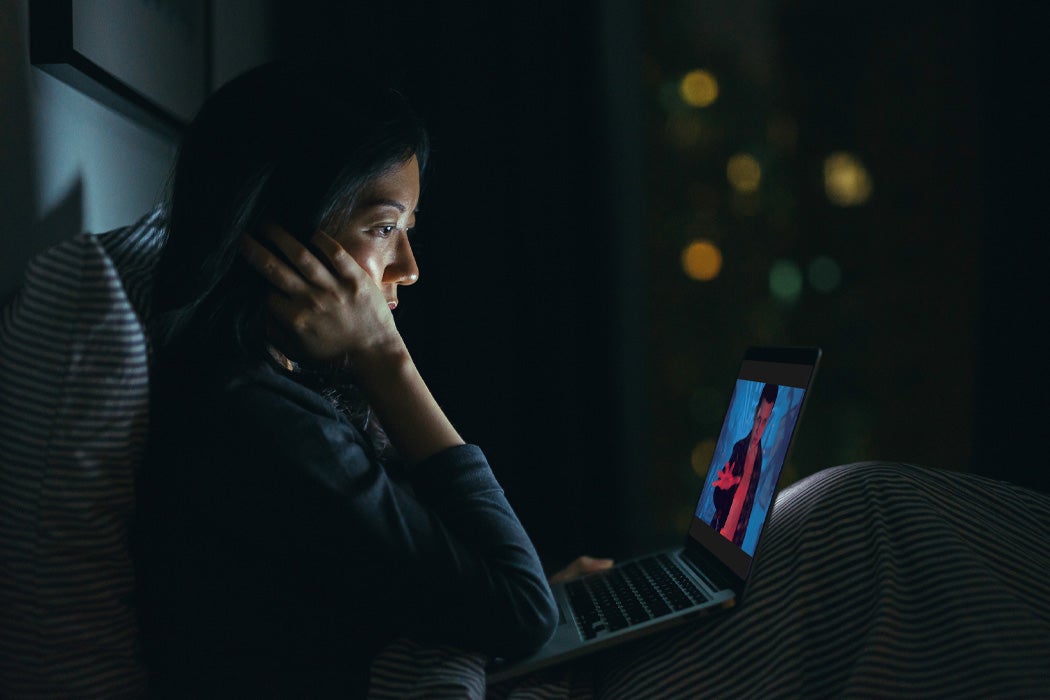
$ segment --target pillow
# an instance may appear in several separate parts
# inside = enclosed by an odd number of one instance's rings
[[[134,578],[128,547],[128,526],[134,500],[133,473],[144,449],[148,414],[148,349],[139,314],[147,308],[148,279],[164,237],[164,213],[158,208],[132,226],[100,235],[81,234],[39,255],[28,267],[22,288],[0,315],[0,697],[136,696],[145,692],[145,674],[138,660],[133,590]]]

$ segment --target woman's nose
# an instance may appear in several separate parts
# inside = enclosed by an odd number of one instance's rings
[[[406,235],[402,234],[399,238],[395,258],[386,269],[384,282],[402,285],[412,285],[418,280],[419,272],[411,245]]]

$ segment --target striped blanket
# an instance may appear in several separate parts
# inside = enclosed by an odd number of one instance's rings
[[[746,598],[734,611],[486,689],[483,657],[447,648],[424,647],[408,639],[397,640],[373,661],[370,697],[613,698],[898,696],[997,697],[1050,697],[1050,496],[972,475],[931,470],[904,464],[868,462],[830,468],[792,485],[778,496]]]

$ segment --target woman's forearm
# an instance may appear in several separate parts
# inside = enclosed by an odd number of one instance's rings
[[[447,448],[465,443],[442,410],[426,385],[407,349],[369,362],[368,366],[355,368],[354,374],[358,384],[364,392],[391,442],[406,462],[415,464]]]

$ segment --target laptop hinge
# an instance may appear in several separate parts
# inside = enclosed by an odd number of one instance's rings
[[[724,590],[728,589],[738,591],[742,585],[742,581],[729,570],[727,566],[708,552],[704,550],[686,546],[682,551],[682,558],[699,578],[709,583],[713,590]]]

